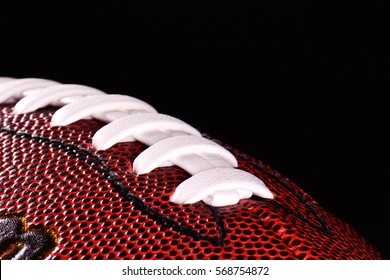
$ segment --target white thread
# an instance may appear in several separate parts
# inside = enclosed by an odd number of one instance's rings
[[[8,77],[0,77],[0,84],[6,82],[13,80],[14,80],[14,78]]]
[[[66,104],[76,101],[68,98],[88,96],[95,95],[101,95],[105,93],[96,89],[89,87],[78,85],[66,85],[62,84],[60,85],[51,86],[44,88],[40,88],[31,90],[24,92],[25,97],[18,102],[15,106],[14,110],[16,114],[20,114],[32,112],[36,110],[50,105],[55,106],[62,106]]]
[[[158,142],[144,151],[134,160],[133,167],[134,171],[138,174],[146,174],[159,167],[168,166],[172,164],[176,165],[186,170],[189,174],[193,175],[205,170],[220,167],[237,167],[237,160],[231,153],[221,146],[205,138],[194,136],[187,135],[181,136],[171,137]]]
[[[104,126],[94,134],[92,141],[93,147],[98,150],[105,150],[120,142],[128,142],[136,140],[150,146],[166,138],[174,136],[178,134],[188,134],[201,137],[201,134],[195,129],[182,121],[170,116],[152,113],[144,113],[140,114],[134,114],[125,116]]]
[[[175,193],[171,196],[171,201],[181,204],[185,204],[194,203],[202,200],[209,204],[217,207],[222,206],[237,204],[239,200],[251,197],[254,194],[261,197],[270,199],[274,198],[272,194],[260,179],[242,170],[229,168],[213,168],[201,172],[195,175],[183,182],[177,187]],[[241,189],[242,182],[245,182],[245,187]]]
[[[36,88],[42,88],[53,85],[57,84],[59,83],[49,80],[43,79],[29,78],[24,79],[12,79],[8,81],[2,82],[0,85],[0,103],[12,103],[21,98],[23,93],[28,90]]]
[[[154,108],[148,104],[138,99],[132,97],[121,95],[103,95],[101,96],[88,96],[76,102],[67,105],[57,110],[52,117],[51,122],[51,126],[65,126],[79,120],[95,117],[104,121],[109,122],[114,121],[111,119],[106,119],[104,113],[115,111],[128,111],[130,113],[135,111],[156,112]]]
[[[272,199],[273,195],[260,179],[245,171],[237,169],[238,164],[236,158],[226,149],[214,142],[202,137],[199,131],[182,121],[169,116],[160,114],[150,105],[138,99],[122,95],[108,95],[96,89],[79,85],[63,85],[53,81],[41,79],[16,79],[0,77],[0,103],[6,103],[18,101],[14,108],[15,114],[28,113],[50,105],[60,107],[54,114],[51,121],[51,126],[65,126],[82,119],[95,118],[108,123],[95,133],[92,140],[92,146],[97,150],[105,150],[120,142],[139,141],[150,146],[133,161],[133,172],[139,175],[150,172],[156,168],[172,165],[176,165],[184,169],[192,176],[180,184],[171,197],[171,202],[183,204],[195,203],[201,200],[212,206],[218,207],[236,204],[241,199],[246,199],[254,195],[268,199]]]

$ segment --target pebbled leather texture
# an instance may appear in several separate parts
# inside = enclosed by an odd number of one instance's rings
[[[97,152],[91,146],[92,135],[105,124],[96,120],[84,120],[62,127],[50,127],[50,119],[57,108],[46,108],[33,113],[13,115],[13,105],[0,105],[0,218],[16,215],[25,219],[27,227],[42,227],[55,233],[56,238],[47,238],[46,243],[55,242],[54,246],[42,254],[35,254],[30,258],[57,259],[380,259],[380,254],[351,227],[323,209],[307,194],[290,181],[263,163],[230,147],[226,147],[236,156],[240,168],[254,174],[262,180],[275,196],[275,200],[267,200],[255,197],[241,201],[235,206],[213,208],[201,202],[190,205],[178,205],[168,201],[178,184],[190,176],[177,166],[159,168],[144,175],[135,175],[132,171],[132,163],[137,155],[148,147],[138,142],[119,143],[108,150]],[[3,249],[0,253],[0,258],[9,257],[9,250]],[[0,234],[6,234],[7,229],[1,228]],[[21,252],[13,250],[15,256]]]

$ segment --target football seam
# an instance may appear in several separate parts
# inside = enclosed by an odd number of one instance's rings
[[[318,227],[317,225],[310,223],[309,219],[300,214],[294,212],[275,201],[265,200],[260,197],[252,196],[249,200],[261,201],[272,204],[280,208],[293,215],[304,222],[313,227],[321,231],[330,238],[332,235],[328,224],[325,219],[321,215],[314,205],[304,197],[308,195],[302,191],[298,192],[286,177],[285,179],[279,178],[283,176],[278,172],[274,170],[270,171],[267,171],[262,162],[256,159],[249,155],[238,152],[234,152],[237,150],[229,145],[223,143],[217,139],[210,137],[205,133],[204,136],[219,144],[224,146],[227,150],[233,151],[233,153],[238,159],[248,162],[258,169],[261,172],[271,177],[281,184],[283,187],[289,191],[301,201],[316,218],[323,227]]]
[[[226,235],[223,218],[214,207],[209,207],[215,219],[219,234],[219,238],[211,237],[197,232],[187,225],[182,225],[175,221],[170,217],[162,215],[155,209],[147,205],[135,194],[128,189],[114,173],[115,173],[104,161],[103,157],[94,153],[87,149],[65,141],[52,139],[36,135],[32,135],[28,133],[7,128],[1,127],[0,132],[6,133],[21,138],[30,139],[43,144],[47,144],[53,147],[75,156],[79,159],[83,160],[102,175],[112,186],[115,191],[124,199],[130,202],[142,213],[157,222],[181,234],[193,237],[193,238],[208,241],[215,245],[223,246]],[[268,171],[256,161],[247,156],[239,154],[237,155],[241,160],[246,160],[259,169],[263,173],[273,178],[289,191],[308,207],[323,227],[312,224],[307,218],[300,214],[294,212],[275,201],[269,203],[296,217],[310,226],[321,231],[328,236],[331,236],[329,227],[322,216],[318,212],[302,194],[298,192],[285,180],[281,180],[278,175]],[[252,197],[251,200],[268,203],[262,199]],[[88,160],[88,157],[95,161]]]
[[[170,217],[162,215],[155,209],[146,204],[135,194],[126,188],[126,187],[116,175],[114,171],[104,162],[100,156],[93,153],[89,150],[68,142],[60,140],[55,140],[36,135],[35,136],[25,132],[14,130],[8,128],[0,127],[0,132],[4,133],[23,139],[27,139],[39,142],[39,143],[46,144],[54,148],[70,154],[85,162],[102,175],[111,185],[114,190],[124,199],[133,203],[134,207],[144,215],[152,219],[157,223],[162,225],[162,230],[165,227],[169,228],[182,235],[190,236],[195,239],[200,239],[210,242],[216,246],[223,246],[226,235],[224,228],[224,223],[222,218],[216,211],[212,211],[219,234],[219,238],[211,237],[197,232],[187,225],[182,225],[175,221]]]
[[[307,218],[300,214],[296,213],[285,207],[276,201],[267,201],[261,198],[253,196],[250,199],[263,202],[272,204],[282,209],[288,213],[293,215],[309,225],[321,231],[329,237],[331,236],[330,228],[324,218],[320,214],[316,207],[309,202],[305,197],[305,194],[297,192],[291,184],[287,180],[280,180],[280,173],[271,172],[267,171],[263,166],[249,156],[244,156],[241,154],[235,155],[243,160],[251,161],[249,162],[259,169],[263,173],[271,177],[280,183],[283,187],[289,191],[295,196],[303,203],[307,206],[311,213],[315,216],[318,221],[323,227],[319,227],[316,225],[311,223]]]

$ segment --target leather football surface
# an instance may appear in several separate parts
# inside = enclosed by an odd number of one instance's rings
[[[0,259],[221,259],[380,259],[380,254],[351,227],[321,207],[307,194],[292,182],[262,162],[218,141],[237,158],[240,168],[260,178],[274,195],[275,199],[269,200],[254,196],[231,206],[213,207],[202,202],[186,205],[173,204],[169,199],[179,184],[190,176],[177,166],[158,168],[144,175],[135,175],[132,171],[132,162],[147,146],[139,142],[120,143],[106,150],[97,152],[91,146],[92,135],[105,123],[95,120],[82,120],[66,126],[50,127],[51,117],[57,108],[44,108],[32,113],[13,115],[13,104],[0,106]]]

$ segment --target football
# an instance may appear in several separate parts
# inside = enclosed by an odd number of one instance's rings
[[[0,259],[137,259],[141,260],[174,259],[214,260],[225,259],[380,259],[381,255],[363,237],[347,224],[324,209],[294,183],[264,163],[199,131],[187,123],[172,116],[158,113],[152,105],[131,96],[106,93],[98,89],[76,84],[63,84],[50,80],[34,78],[17,79],[4,77],[0,79],[0,160]]]

